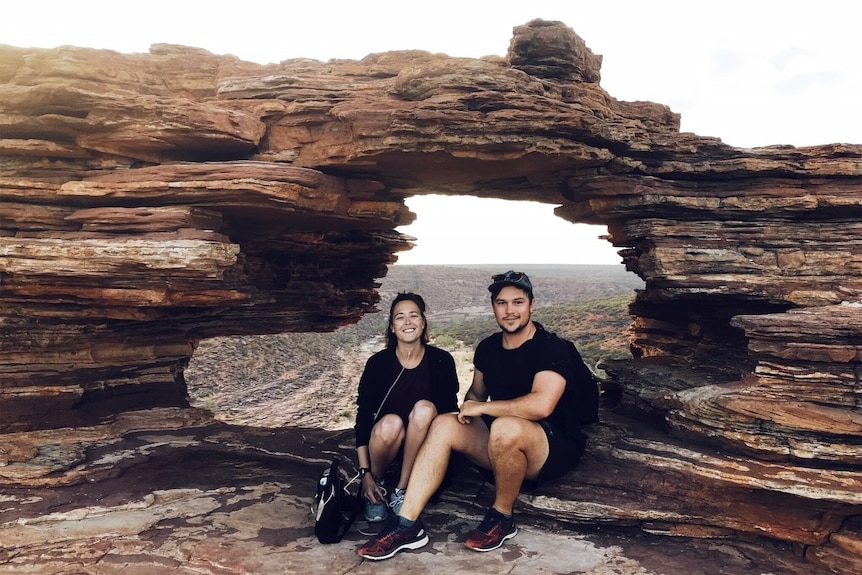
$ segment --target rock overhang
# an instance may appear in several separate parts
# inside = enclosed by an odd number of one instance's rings
[[[0,48],[0,174],[3,386],[3,431],[88,424],[88,415],[185,404],[183,368],[200,338],[231,334],[329,330],[356,321],[377,304],[376,281],[412,240],[394,229],[413,220],[403,198],[427,192],[549,202],[568,221],[606,225],[628,268],[646,282],[632,307],[634,360],[607,370],[626,387],[621,412],[636,418],[657,416],[669,425],[667,444],[716,445],[729,454],[842,473],[829,481],[858,484],[862,449],[852,433],[860,408],[855,327],[837,344],[827,328],[835,321],[854,326],[859,310],[841,303],[860,300],[862,145],[741,149],[679,130],[679,116],[662,104],[617,101],[599,86],[601,60],[564,24],[535,21],[517,28],[507,58],[465,59],[414,51],[375,54],[359,61],[288,60],[267,67],[187,47],[159,45],[138,56],[68,47],[51,50]],[[771,535],[812,545],[836,527],[830,517],[854,515],[858,502],[838,496],[828,511],[796,489],[782,506],[799,508],[772,521]],[[753,482],[724,473],[711,488],[737,497],[738,510],[784,491],[779,480]],[[616,454],[652,473],[674,463],[649,454],[658,447],[635,442]],[[679,520],[745,530],[745,512]],[[670,388],[648,375],[658,358],[673,366],[681,384]],[[792,410],[776,410],[775,396],[797,399]],[[717,386],[696,381],[712,370],[719,372]],[[709,466],[680,472],[703,481]],[[787,526],[795,517],[811,537]],[[646,479],[641,490],[658,489]]]

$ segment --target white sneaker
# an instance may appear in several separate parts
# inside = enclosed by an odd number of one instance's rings
[[[404,500],[406,490],[396,487],[390,497],[389,507],[390,507],[395,515],[399,513]]]

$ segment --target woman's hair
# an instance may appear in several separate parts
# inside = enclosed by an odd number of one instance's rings
[[[429,341],[428,328],[428,322],[426,316],[426,306],[424,300],[420,295],[410,292],[402,292],[397,294],[391,303],[388,322],[386,328],[387,348],[393,348],[397,343],[397,339],[392,329],[394,310],[397,304],[403,301],[410,301],[416,304],[419,309],[423,323],[423,329],[420,341],[424,344]]]

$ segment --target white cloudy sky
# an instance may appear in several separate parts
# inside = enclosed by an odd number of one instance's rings
[[[862,32],[862,18],[851,0],[498,0],[494,1],[428,0],[424,2],[332,0],[321,1],[247,0],[236,2],[63,0],[4,2],[0,24],[0,43],[23,47],[52,47],[65,44],[113,49],[123,52],[145,52],[152,43],[179,43],[266,64],[294,57],[359,59],[369,53],[400,49],[421,49],[457,56],[505,55],[514,27],[535,18],[562,21],[575,30],[595,53],[603,55],[602,85],[614,98],[664,103],[682,115],[682,130],[720,138],[730,145],[746,147],[774,144],[810,145],[839,142],[862,143]],[[605,228],[566,223],[552,215],[553,206],[430,196],[407,200],[419,220],[401,231],[418,238],[418,246],[400,256],[400,263],[619,263],[615,248],[598,238]],[[501,236],[500,229],[521,230]]]

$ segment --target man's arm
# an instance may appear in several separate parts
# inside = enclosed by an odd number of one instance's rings
[[[473,379],[470,387],[466,393],[464,400],[457,415],[458,421],[463,424],[470,423],[470,417],[464,411],[466,406],[473,405],[483,405],[487,402],[488,394],[484,384],[484,380],[482,372],[474,368]]]
[[[469,400],[470,401],[482,402],[486,401],[488,397],[488,393],[484,384],[484,380],[482,372],[477,369],[474,369],[473,378],[471,385],[465,395],[465,402]]]
[[[535,375],[530,393],[514,399],[508,400],[486,401],[471,398],[472,385],[461,407],[459,417],[473,417],[483,415],[488,415],[496,417],[511,416],[537,421],[548,417],[553,411],[564,392],[566,383],[564,376],[554,371],[546,370],[540,372]],[[476,383],[476,372],[474,372],[474,387]]]

